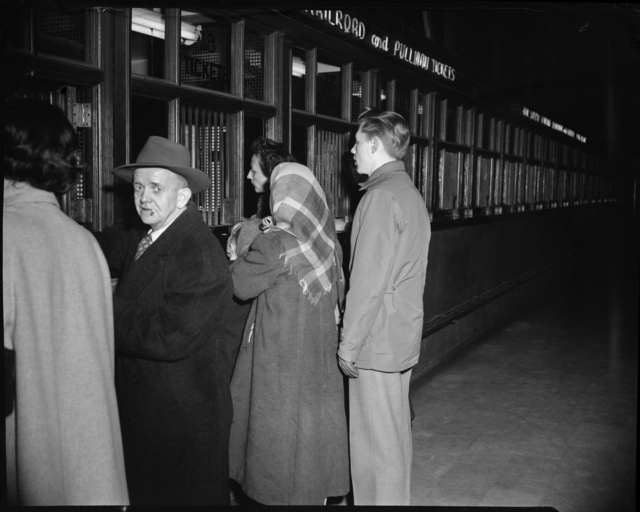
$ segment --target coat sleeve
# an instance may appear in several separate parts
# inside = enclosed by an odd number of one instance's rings
[[[356,360],[378,316],[392,271],[398,237],[396,213],[398,209],[394,199],[387,191],[376,189],[368,192],[362,199],[362,208],[359,215],[361,220],[359,229],[352,243],[352,259],[349,291],[347,293],[343,327],[338,353],[342,359],[352,362]]]
[[[234,287],[234,295],[241,300],[253,299],[272,286],[276,282],[277,267],[280,262],[279,253],[280,240],[273,234],[261,234],[256,237],[247,252],[240,256],[231,266],[231,271]]]
[[[164,300],[159,303],[140,298],[133,300],[125,298],[116,293],[114,297],[114,309],[116,349],[133,356],[160,361],[176,361],[187,358],[198,350],[209,340],[200,334],[213,317],[221,318],[224,305],[231,300],[231,281],[227,263],[221,248],[213,246],[195,238],[194,243],[182,244],[168,256],[169,260],[164,266],[163,285]]]

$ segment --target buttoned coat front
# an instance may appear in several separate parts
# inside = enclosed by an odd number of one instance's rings
[[[126,466],[132,505],[221,505],[229,503],[228,442],[232,411],[228,380],[231,371],[225,358],[221,325],[225,309],[232,298],[232,283],[228,266],[222,247],[204,223],[193,202],[136,261],[134,257],[140,236],[132,236],[126,244],[107,249],[111,268],[118,268],[117,259],[123,263],[122,275],[114,299],[115,337],[117,354],[116,379]]]

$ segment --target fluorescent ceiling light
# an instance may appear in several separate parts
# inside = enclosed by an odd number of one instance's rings
[[[306,74],[306,65],[302,60],[297,57],[293,57],[292,66],[292,76],[300,77]],[[319,62],[317,65],[317,73],[324,73],[337,72],[341,71],[341,68],[337,66],[334,66]]]
[[[143,34],[163,39],[165,39],[165,21],[163,15],[146,9],[136,8],[132,8],[132,30]],[[181,22],[181,31],[180,36],[182,44],[191,45],[201,39],[201,25],[192,25],[185,22]]]

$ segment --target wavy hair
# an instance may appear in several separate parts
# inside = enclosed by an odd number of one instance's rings
[[[80,163],[77,151],[78,147],[77,137],[73,127],[62,110],[44,101],[26,98],[14,98],[7,101],[5,108],[4,135],[4,177],[19,182],[27,182],[33,187],[58,194],[63,194],[69,191],[85,168]]]
[[[388,155],[398,160],[402,159],[406,153],[410,140],[410,130],[407,122],[400,114],[390,111],[382,111],[372,107],[368,107],[359,114],[358,119],[359,128],[369,141],[375,136],[380,139],[384,148]]]
[[[261,218],[271,215],[270,206],[270,177],[273,170],[278,165],[284,162],[297,162],[295,158],[288,150],[285,145],[262,136],[257,138],[252,142],[251,149],[252,153],[257,156],[260,167],[267,180],[264,193],[261,194],[258,203],[258,207],[257,216]]]
[[[274,168],[281,163],[286,162],[296,162],[295,156],[294,158],[284,144],[277,142],[265,137],[258,137],[252,142],[251,149],[252,153],[256,155],[262,171],[265,176],[269,178]]]

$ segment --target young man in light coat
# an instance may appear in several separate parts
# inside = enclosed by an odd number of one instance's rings
[[[397,113],[368,109],[360,115],[355,145],[352,149],[358,173],[369,177],[360,187],[366,191],[355,213],[351,237],[350,288],[347,295],[343,329],[338,352],[340,368],[349,378],[350,450],[354,505],[409,505],[412,452],[409,388],[412,367],[417,363],[420,350],[423,319],[423,300],[430,235],[430,221],[424,201],[401,162],[409,143],[409,128],[406,121]]]

